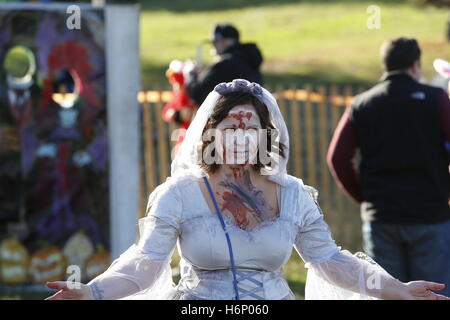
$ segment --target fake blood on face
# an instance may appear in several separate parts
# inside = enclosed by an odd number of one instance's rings
[[[240,111],[237,113],[232,113],[227,116],[227,118],[233,118],[239,121],[239,123],[238,127],[241,129],[245,129],[246,125],[243,120],[246,118],[249,120],[250,120],[252,116],[252,112],[248,112]]]

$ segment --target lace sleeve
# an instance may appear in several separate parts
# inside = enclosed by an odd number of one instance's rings
[[[372,300],[383,299],[384,288],[388,285],[393,285],[400,282],[387,273],[382,267],[377,264],[369,257],[363,253],[359,252],[353,255],[348,250],[344,250],[334,254],[331,258],[326,261],[316,264],[307,264],[308,271],[305,292],[305,299],[316,300]]]
[[[88,284],[91,288],[95,298],[102,299],[163,299],[172,293],[174,285],[172,279],[170,260],[180,232],[181,214],[181,202],[175,188],[169,188],[164,184],[157,187],[149,198],[146,217],[139,220],[139,231],[140,239],[114,261],[106,271]]]
[[[340,250],[336,245],[329,228],[325,221],[324,221],[322,212],[316,201],[317,195],[317,191],[309,186],[301,185],[298,200],[298,222],[299,228],[294,243],[294,247],[302,259],[307,263],[316,263],[328,260],[331,256]]]
[[[299,207],[301,220],[299,230],[294,245],[299,254],[306,263],[305,266],[308,270],[305,292],[305,299],[324,300],[341,300],[350,299],[363,300],[382,299],[384,290],[387,285],[392,286],[398,285],[400,282],[389,274],[364,253],[358,252],[353,255],[348,250],[343,250],[335,244],[330,229],[324,220],[322,211],[317,203],[317,191],[309,186],[303,186],[303,192],[300,192],[299,201]]]

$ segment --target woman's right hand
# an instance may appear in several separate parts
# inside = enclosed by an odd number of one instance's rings
[[[59,290],[58,292],[51,296],[44,300],[94,300],[92,293],[89,286],[81,283],[76,283],[68,281],[55,281],[53,282],[47,282],[47,286],[52,289]]]

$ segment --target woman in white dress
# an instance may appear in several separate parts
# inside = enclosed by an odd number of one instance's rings
[[[275,99],[268,91],[254,83],[239,79],[232,82],[219,84],[209,95],[198,111],[172,164],[171,177],[153,191],[149,198],[146,217],[139,220],[140,239],[111,264],[108,270],[87,284],[59,281],[48,283],[48,287],[59,290],[48,300],[78,299],[295,299],[283,274],[283,266],[289,261],[293,246],[306,264],[308,271],[305,294],[305,299],[449,299],[434,292],[443,289],[444,285],[425,281],[403,283],[394,278],[363,254],[352,255],[336,245],[317,202],[317,191],[286,172],[289,150],[289,140],[286,126]],[[177,285],[173,284],[170,263],[172,254],[177,244],[181,258],[180,267],[181,279]]]

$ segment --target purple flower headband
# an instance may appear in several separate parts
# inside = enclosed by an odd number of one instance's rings
[[[234,92],[245,92],[249,93],[253,95],[261,101],[263,100],[263,90],[259,84],[242,79],[236,79],[231,82],[226,83],[226,82],[221,83],[215,86],[214,90],[222,96]]]

